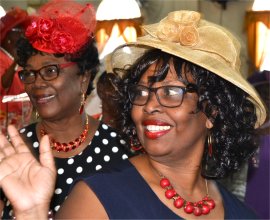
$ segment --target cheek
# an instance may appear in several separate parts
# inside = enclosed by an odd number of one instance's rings
[[[133,106],[131,110],[131,116],[132,120],[135,124],[136,126],[136,120],[138,117],[138,112],[139,114],[137,107],[135,106]]]
[[[142,107],[138,106],[133,106],[131,110],[131,116],[132,120],[134,123],[136,127],[136,129],[138,132],[138,134],[141,128],[142,130],[142,124],[141,126],[142,118]]]
[[[59,80],[54,86],[54,87],[59,93],[59,95],[67,97],[67,98],[74,97],[74,95],[80,95],[80,91],[81,87],[80,84],[79,77],[68,77],[64,78],[59,78]]]

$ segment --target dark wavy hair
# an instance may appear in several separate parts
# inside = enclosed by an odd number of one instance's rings
[[[91,38],[85,46],[81,48],[81,50],[74,54],[54,54],[55,57],[64,57],[67,61],[76,62],[80,70],[78,74],[83,76],[88,70],[90,73],[90,80],[86,94],[89,95],[94,88],[93,86],[93,82],[99,70],[100,63],[97,49],[95,40]],[[18,59],[17,61],[20,66],[25,67],[29,58],[37,54],[44,54],[46,53],[40,51],[33,48],[28,39],[21,37],[17,42],[16,46]]]
[[[135,126],[131,118],[131,111],[132,105],[129,100],[127,90],[131,84],[137,84],[144,73],[152,64],[156,62],[160,64],[157,68],[154,76],[149,77],[149,82],[152,83],[164,80],[170,67],[169,63],[171,60],[178,75],[179,80],[186,84],[191,83],[196,84],[198,97],[197,109],[193,114],[201,111],[213,122],[213,128],[208,132],[212,134],[213,146],[213,152],[212,159],[209,160],[208,153],[208,145],[206,139],[204,154],[202,160],[202,175],[208,178],[220,179],[226,176],[232,171],[238,170],[243,162],[251,156],[257,150],[257,143],[254,125],[257,119],[255,112],[255,106],[248,98],[248,94],[233,84],[227,81],[215,74],[199,66],[175,56],[165,53],[158,49],[154,49],[147,52],[134,64],[124,69],[115,69],[114,71],[119,74],[120,70],[124,76],[119,87],[121,94],[121,108],[122,112],[121,117],[123,132],[132,140],[133,144],[140,144],[136,132]],[[192,76],[194,82],[188,82],[187,72]],[[184,71],[181,70],[184,63]]]

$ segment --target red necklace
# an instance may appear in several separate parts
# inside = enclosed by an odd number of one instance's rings
[[[62,152],[67,152],[75,149],[79,147],[85,140],[89,129],[88,122],[88,117],[86,117],[85,128],[80,136],[74,140],[69,142],[70,143],[62,143],[58,142],[54,139],[53,138],[51,139],[50,140],[52,150],[55,150],[59,152],[64,151]],[[41,129],[40,132],[41,136],[48,134],[44,129]]]
[[[178,209],[184,207],[184,209],[185,213],[189,214],[193,213],[195,216],[206,215],[213,209],[215,208],[215,204],[214,200],[209,197],[208,192],[208,188],[207,181],[205,178],[207,195],[201,200],[197,202],[190,202],[182,198],[175,190],[168,179],[162,175],[159,176],[161,176],[160,185],[162,188],[166,190],[165,195],[167,199],[174,199],[174,206]]]

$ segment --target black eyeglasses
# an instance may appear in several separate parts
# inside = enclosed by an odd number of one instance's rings
[[[59,75],[61,69],[77,64],[74,62],[66,62],[68,63],[59,64],[55,64],[44,66],[38,70],[28,70],[24,69],[18,72],[20,80],[25,84],[29,84],[34,83],[37,77],[37,74],[39,74],[42,79],[46,81],[50,81],[56,79]]]
[[[155,88],[151,88],[141,85],[134,85],[128,88],[128,94],[130,102],[134,105],[143,106],[147,103],[150,97],[151,92],[155,93],[157,99],[160,105],[166,107],[172,108],[174,107],[178,107],[182,104],[183,98],[185,93],[189,92],[190,93],[197,92],[197,86],[193,84],[189,84],[185,87],[179,86],[164,86]]]

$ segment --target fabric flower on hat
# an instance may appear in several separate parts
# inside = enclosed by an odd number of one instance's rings
[[[175,12],[169,13],[168,17],[167,17],[160,22],[158,26],[157,35],[160,40],[163,40],[175,42],[179,43],[184,46],[193,46],[197,44],[199,39],[199,36],[197,28],[198,23],[200,19],[200,14],[196,12],[184,11],[177,11],[179,12]]]
[[[82,24],[80,22],[76,22],[73,18],[67,18],[51,19],[39,18],[32,22],[30,26],[26,30],[25,35],[29,40],[32,45],[36,48],[49,53],[73,53],[80,49],[86,41],[77,41],[77,45],[74,41],[78,38],[83,38],[87,39],[87,36],[85,35],[86,31]],[[72,29],[72,24],[77,30],[77,32],[68,31]],[[80,36],[76,33],[81,33]]]
[[[63,54],[73,54],[78,52],[92,37],[96,25],[95,12],[93,6],[90,4],[83,5],[76,2],[65,0],[56,0],[50,2],[44,6],[39,9],[39,13],[35,16],[32,17],[31,23],[27,28],[25,34],[29,41],[35,49],[45,52],[54,54],[58,53]]]

